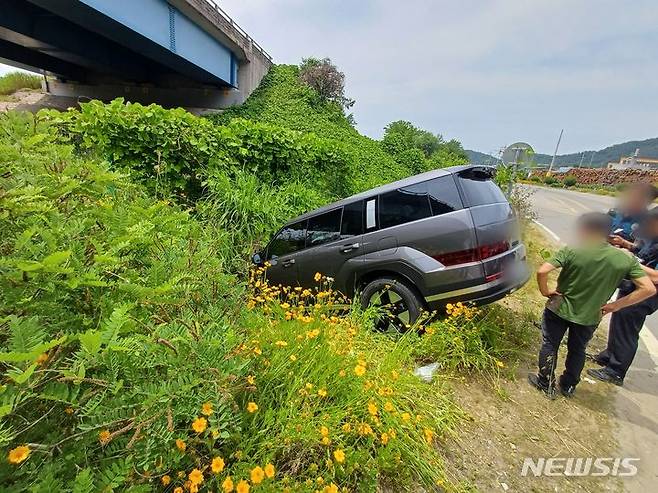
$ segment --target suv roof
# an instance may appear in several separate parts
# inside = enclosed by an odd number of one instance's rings
[[[460,172],[470,168],[477,169],[494,169],[490,166],[470,165],[462,165],[443,168],[441,168],[415,175],[356,194],[321,207],[308,212],[288,221],[285,225],[292,224],[307,219],[316,215],[348,204],[358,200],[364,199],[400,188],[439,177]]]

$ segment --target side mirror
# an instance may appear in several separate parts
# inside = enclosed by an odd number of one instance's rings
[[[261,252],[257,252],[252,255],[252,262],[256,265],[261,265],[263,262],[261,255]]]

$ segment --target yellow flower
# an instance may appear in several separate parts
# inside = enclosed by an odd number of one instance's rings
[[[36,360],[36,363],[40,365],[40,364],[45,363],[48,359],[48,355],[47,353],[43,353],[39,355]]]
[[[67,407],[66,409],[65,407],[65,412],[70,415],[74,413],[74,409],[71,407]]]
[[[210,416],[214,412],[212,404],[209,402],[207,402],[202,405],[202,411],[201,411],[203,415]]]
[[[377,415],[378,411],[378,409],[376,405],[374,403],[370,402],[367,407],[370,414],[374,416]]]
[[[186,449],[186,443],[181,439],[176,439],[175,443],[177,448],[181,451],[185,451]]]
[[[326,397],[327,395],[327,391],[324,389],[319,389],[317,393],[319,397]]]
[[[339,372],[339,376],[341,377],[345,377],[346,375],[346,373],[344,369],[341,369]]]
[[[225,466],[225,463],[222,457],[214,457],[211,463],[211,469],[213,473],[218,473],[223,471]]]
[[[249,402],[247,406],[247,411],[250,413],[255,413],[258,409],[258,405],[254,402]]]
[[[250,474],[250,478],[253,484],[258,484],[262,482],[265,474],[263,470],[260,466],[257,466],[251,470]]]
[[[319,282],[320,281],[322,277],[321,273],[317,272],[316,272],[314,276],[314,280],[317,282]]]
[[[249,375],[247,378],[247,383],[250,385],[255,385],[256,382],[255,377],[254,375]]]
[[[211,431],[211,435],[213,439],[216,439],[220,436],[220,432],[218,430],[214,429]]]
[[[250,487],[249,483],[245,480],[241,480],[237,485],[236,492],[239,493],[249,493]]]
[[[427,442],[431,444],[433,439],[434,433],[433,431],[427,428],[425,428],[424,431],[424,435]]]
[[[323,489],[323,493],[338,493],[339,491],[337,485],[336,485],[333,483],[330,484]]]
[[[102,445],[104,445],[108,443],[109,442],[111,437],[111,433],[107,430],[104,430],[99,433],[99,440]]]
[[[321,426],[320,431],[321,435],[324,437],[328,436],[329,434],[329,429],[325,426]]]
[[[168,475],[164,475],[161,479],[163,486],[168,486],[171,481],[171,477]]]
[[[336,449],[333,453],[335,460],[339,463],[343,463],[345,459],[345,454],[343,450],[341,449]]]
[[[183,493],[183,491],[184,491],[182,487],[176,487],[173,492],[174,493]]]
[[[26,460],[30,453],[29,446],[23,445],[15,448],[9,451],[8,455],[8,459],[10,463],[14,464],[18,464]]]
[[[281,340],[275,342],[275,345],[279,347],[285,347],[289,344],[285,341]]]
[[[496,360],[496,363],[497,367],[502,368],[506,367],[505,366],[504,362],[500,360]]]
[[[405,412],[401,414],[401,416],[404,422],[411,420],[411,415],[407,412]]]
[[[204,480],[203,474],[199,469],[195,468],[189,474],[188,478],[193,485],[197,485],[201,484]]]
[[[234,486],[234,484],[231,477],[229,475],[222,483],[222,489],[224,493],[229,493],[233,492]]]
[[[275,474],[275,468],[272,463],[267,463],[264,469],[265,474],[267,478],[273,478]]]
[[[394,408],[393,404],[389,401],[387,401],[384,406],[384,409],[388,412],[393,412],[395,408]]]
[[[397,371],[393,370],[391,372],[391,376],[393,380],[397,380],[399,377],[399,373]]]
[[[207,427],[207,421],[206,419],[202,417],[198,417],[193,421],[192,425],[192,429],[197,433],[202,433]]]
[[[350,423],[345,423],[344,425],[343,423],[342,430],[346,433],[347,433],[351,431],[351,427]]]
[[[366,371],[366,367],[360,364],[357,364],[354,369],[354,373],[358,376],[360,377],[364,375]]]
[[[381,434],[381,440],[383,445],[385,445],[388,443],[389,439],[389,435],[385,432]]]
[[[293,362],[297,360],[297,357],[294,355],[290,355],[290,357],[289,357],[292,362],[293,360]]]
[[[321,440],[321,442],[325,445],[329,445],[331,441],[329,437],[328,436],[324,436]]]

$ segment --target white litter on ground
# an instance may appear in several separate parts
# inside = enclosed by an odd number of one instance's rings
[[[435,373],[438,368],[438,363],[431,363],[431,364],[417,368],[414,372],[414,375],[418,376],[422,380],[426,382],[431,382],[433,378],[433,374]]]

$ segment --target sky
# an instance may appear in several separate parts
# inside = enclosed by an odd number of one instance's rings
[[[404,119],[430,131],[460,140],[466,148],[492,153],[504,146],[521,140],[530,143],[537,152],[552,154],[561,128],[565,128],[560,153],[599,149],[615,143],[658,136],[658,5],[655,0],[322,0],[216,0],[220,5],[273,56],[276,63],[299,63],[304,56],[330,57],[346,75],[347,95],[357,100],[353,110],[360,132],[379,139],[387,122]]]
[[[348,95],[358,101],[353,109],[360,132],[378,139],[387,123],[403,118],[446,138],[457,138],[468,148],[490,153],[512,142],[527,141],[539,152],[552,154],[561,128],[565,129],[559,153],[601,148],[622,141],[658,137],[658,5],[655,0],[489,0],[218,0],[219,4],[271,54],[277,63],[297,63],[306,56],[330,57],[346,75]]]

